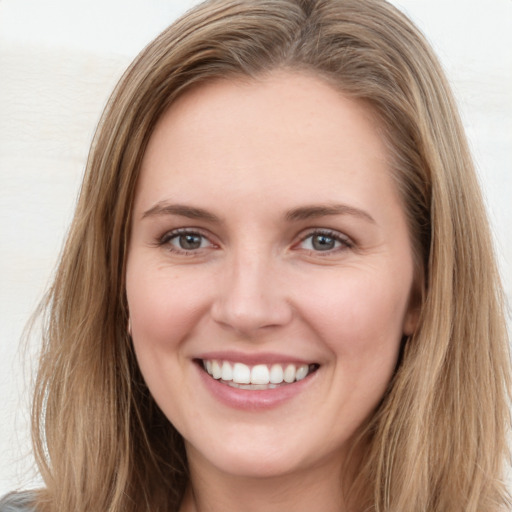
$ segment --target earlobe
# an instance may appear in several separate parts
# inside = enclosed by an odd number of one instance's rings
[[[417,301],[413,301],[409,306],[404,318],[402,331],[403,331],[404,336],[410,336],[416,331],[419,321],[420,313],[421,309]]]
[[[411,289],[406,312],[404,317],[402,329],[403,334],[408,337],[412,335],[416,330],[420,321],[420,317],[425,297],[425,280],[422,269],[416,269],[415,275],[413,279],[413,284]]]
[[[418,317],[417,310],[415,309],[409,313],[408,312],[404,321],[403,330],[403,334],[406,336],[411,336],[414,332],[416,329]]]

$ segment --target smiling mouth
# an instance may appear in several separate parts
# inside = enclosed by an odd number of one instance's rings
[[[318,369],[319,365],[315,363],[299,365],[293,364],[259,364],[252,366],[247,365],[243,363],[218,360],[198,360],[200,365],[212,378],[232,387],[250,390],[260,390],[273,389],[284,385],[288,385],[303,380]]]

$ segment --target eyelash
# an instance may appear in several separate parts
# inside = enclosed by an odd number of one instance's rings
[[[181,255],[190,256],[194,256],[198,254],[199,250],[205,247],[199,247],[195,249],[186,249],[174,247],[170,242],[182,236],[194,236],[202,238],[201,245],[205,239],[211,246],[215,246],[208,237],[198,230],[186,228],[182,228],[167,232],[157,240],[155,245],[160,247],[167,246],[168,251]],[[322,236],[331,239],[340,246],[323,251],[312,249],[304,249],[316,255],[323,255],[327,256],[340,251],[353,248],[354,244],[349,238],[335,231],[323,229],[316,229],[309,232],[304,236],[300,240],[294,247],[301,245],[307,240],[317,236]]]
[[[156,245],[160,247],[167,246],[168,251],[174,253],[181,255],[190,256],[194,256],[198,254],[198,250],[203,248],[202,246],[197,249],[188,250],[181,248],[174,247],[171,243],[172,240],[180,237],[181,236],[194,236],[202,238],[201,243],[205,240],[207,240],[211,246],[216,245],[212,243],[209,238],[198,230],[194,229],[185,228],[181,228],[166,233],[161,237],[157,240]]]
[[[316,236],[322,236],[331,239],[336,243],[341,244],[337,247],[323,251],[322,250],[306,249],[310,252],[316,255],[323,255],[323,253],[327,256],[337,252],[342,251],[353,248],[354,246],[353,242],[346,236],[336,231],[329,230],[323,229],[316,229],[309,232],[301,238],[299,245],[307,240]]]

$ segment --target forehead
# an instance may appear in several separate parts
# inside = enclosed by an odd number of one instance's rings
[[[219,129],[236,127],[238,135],[279,134],[276,143],[281,141],[286,132],[297,139],[312,140],[315,134],[314,130],[350,138],[352,130],[347,130],[347,123],[360,125],[369,123],[375,127],[380,124],[378,116],[369,104],[362,100],[350,99],[324,79],[311,73],[295,71],[277,70],[259,78],[237,77],[230,79],[216,79],[207,83],[194,86],[178,97],[158,122],[153,139],[157,138],[165,123],[168,131],[170,126],[191,130],[206,139],[222,134]],[[377,135],[376,129],[372,135]]]
[[[216,184],[230,190],[251,186],[270,193],[278,186],[283,187],[303,184],[309,194],[314,194],[310,181],[335,183],[356,174],[364,181],[379,173],[389,174],[389,155],[379,129],[376,115],[366,103],[347,98],[320,78],[306,74],[278,72],[258,80],[219,80],[193,88],[180,97],[160,119],[153,133],[144,157],[138,195],[157,188],[171,190],[182,185],[187,186],[190,192],[205,187],[209,180],[215,179]]]

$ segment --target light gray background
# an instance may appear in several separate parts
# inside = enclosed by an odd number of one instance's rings
[[[36,338],[25,355],[19,348],[22,329],[50,280],[72,212],[89,145],[98,118],[112,88],[124,69],[139,50],[178,15],[197,2],[187,0],[0,0],[0,495],[10,490],[36,485],[38,477],[32,467],[28,429],[29,413],[30,364],[38,350]],[[441,58],[458,99],[488,205],[508,297],[512,297],[512,140],[512,0],[394,0],[423,30]]]

